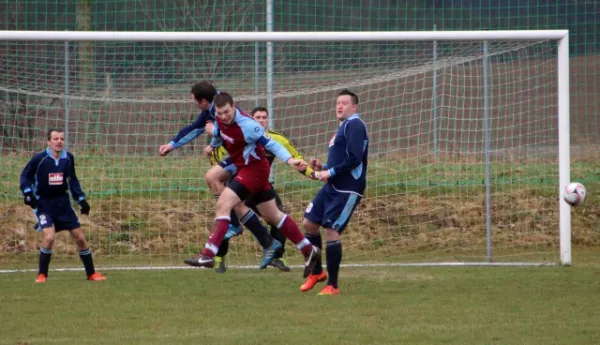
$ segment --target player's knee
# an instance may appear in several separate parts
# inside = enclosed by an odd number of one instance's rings
[[[85,236],[82,234],[81,234],[76,237],[75,241],[78,247],[84,249],[88,247],[88,245]]]
[[[80,249],[85,249],[89,246],[86,240],[84,232],[79,228],[77,228],[70,231],[70,234],[72,238]]]
[[[44,232],[44,238],[43,243],[44,241],[44,247],[48,248],[52,248],[53,245],[55,240],[55,234],[50,232]]]
[[[205,180],[206,184],[210,187],[217,182],[218,182],[217,173],[216,175],[212,169],[211,169],[207,171],[205,175]]]
[[[317,233],[319,230],[319,226],[306,218],[304,218],[302,222],[302,225],[304,229],[307,233]]]
[[[239,203],[235,208],[236,213],[238,213],[242,216],[246,215],[251,209],[243,203]]]
[[[262,208],[260,212],[262,218],[268,223],[273,226],[279,226],[283,221],[285,216],[287,215],[282,212],[276,208]]]
[[[225,198],[219,198],[215,206],[215,210],[218,216],[220,214],[225,214],[229,215],[233,207],[232,206]]]
[[[337,230],[331,229],[326,229],[326,241],[336,241],[340,240],[340,234]]]

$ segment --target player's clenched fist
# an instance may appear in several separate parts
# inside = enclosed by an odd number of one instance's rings
[[[30,190],[25,193],[24,194],[24,203],[34,209],[38,208],[37,207],[37,200],[32,191]]]
[[[316,171],[320,171],[323,169],[323,165],[321,161],[319,159],[312,157],[309,160],[309,164],[311,168],[312,168]]]
[[[174,149],[172,145],[169,143],[170,144],[161,145],[159,148],[159,152],[160,156],[164,156],[166,155]]]
[[[203,151],[204,151],[204,154],[210,157],[212,153],[215,148],[209,145],[205,147]]]
[[[308,165],[304,160],[291,158],[289,160],[288,158],[287,164],[291,166],[295,169],[301,171],[305,170]]]
[[[324,170],[326,171],[319,171],[315,172],[315,178],[321,181],[327,181],[331,175],[330,171],[328,170]]]
[[[80,210],[82,214],[89,215],[91,208],[88,202],[84,199],[79,202],[81,208]]]
[[[205,131],[209,136],[213,137],[214,135],[214,126],[212,122],[207,122],[205,126]]]

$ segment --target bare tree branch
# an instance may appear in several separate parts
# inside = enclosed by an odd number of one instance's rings
[[[175,12],[154,12],[145,0],[137,0],[137,4],[141,7],[146,18],[154,22],[159,29],[165,31],[183,30],[196,31],[241,31],[250,26],[248,22],[253,6],[253,2],[246,0],[234,0],[227,3],[207,1],[190,2],[189,0],[176,0],[171,3]],[[176,64],[190,64],[193,68],[189,79],[206,79],[213,80],[219,78],[222,70],[241,67],[240,55],[235,51],[244,46],[240,43],[224,42],[202,42],[192,46],[185,44],[170,45],[163,42],[164,52],[168,58]],[[178,17],[178,21],[166,20],[174,16]]]

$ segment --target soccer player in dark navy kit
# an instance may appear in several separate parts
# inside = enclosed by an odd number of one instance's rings
[[[328,274],[323,271],[320,256],[315,265],[309,273],[306,281],[301,287],[301,291],[305,292],[310,290],[320,281],[328,280],[326,287],[318,295],[336,295],[340,293],[338,285],[338,274],[342,256],[342,245],[340,236],[347,225],[352,214],[362,198],[366,185],[366,180],[368,149],[368,137],[366,125],[360,118],[358,112],[358,97],[348,90],[344,90],[338,94],[336,105],[336,116],[341,125],[329,143],[329,148],[327,164],[323,164],[317,159],[313,158],[308,161],[316,172],[316,177],[326,183],[308,206],[305,212],[303,223],[306,236],[313,245],[322,248],[322,241],[319,229],[320,225],[326,229],[326,260]]]
[[[58,129],[52,129],[47,132],[48,148],[44,151],[35,154],[23,170],[20,177],[20,187],[24,195],[24,203],[28,205],[33,209],[37,219],[37,231],[43,232],[44,238],[40,249],[39,270],[36,283],[46,283],[56,232],[68,229],[78,248],[80,257],[84,265],[88,280],[95,281],[101,281],[107,279],[95,271],[91,251],[74,210],[71,205],[68,190],[81,208],[81,213],[88,215],[90,208],[75,172],[75,163],[74,156],[64,148],[65,140],[65,132]]]

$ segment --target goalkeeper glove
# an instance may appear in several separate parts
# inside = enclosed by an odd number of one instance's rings
[[[81,207],[81,213],[87,215],[89,215],[91,207],[90,206],[88,202],[84,199],[79,202],[79,203]]]
[[[24,203],[29,206],[33,209],[36,209],[37,207],[37,200],[35,196],[32,191],[29,191],[24,193]]]

